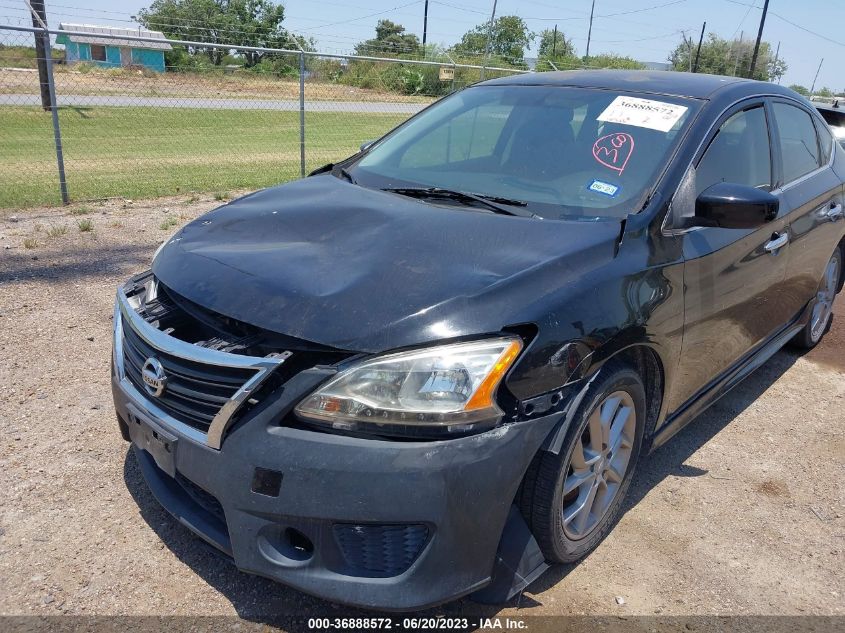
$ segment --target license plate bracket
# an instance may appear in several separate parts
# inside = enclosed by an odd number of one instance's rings
[[[171,476],[175,478],[175,456],[178,438],[136,408],[130,406],[128,410],[130,423],[134,426],[131,436],[135,444],[152,456],[159,468]]]

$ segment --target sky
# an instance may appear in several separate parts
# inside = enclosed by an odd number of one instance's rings
[[[612,52],[633,57],[641,61],[665,62],[669,53],[681,39],[683,32],[697,40],[703,22],[707,22],[706,30],[727,38],[743,36],[748,40],[757,36],[763,0],[596,0],[591,49],[592,54]],[[824,59],[815,87],[827,86],[838,92],[845,90],[845,70],[841,61],[845,56],[845,3],[841,0],[771,0],[763,38],[776,46],[780,41],[780,55],[790,67],[780,83],[810,86],[820,62]],[[405,26],[408,31],[422,36],[424,0],[287,0],[282,2],[286,9],[284,26],[295,33],[316,38],[319,51],[346,53],[352,50],[356,42],[374,37],[374,26],[379,19],[389,19]],[[586,44],[591,0],[498,0],[497,15],[520,15],[535,33],[556,26],[572,40],[578,54],[583,54]],[[459,40],[462,34],[489,19],[493,0],[429,0],[428,42],[448,46]],[[140,9],[149,5],[151,0],[46,0],[50,25],[57,27],[61,20],[113,26],[134,25],[131,18]],[[21,24],[26,22],[25,3],[21,0],[0,0],[0,24]]]

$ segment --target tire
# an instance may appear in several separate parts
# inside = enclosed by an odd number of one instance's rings
[[[794,347],[805,350],[811,349],[818,345],[830,328],[833,318],[833,305],[839,286],[839,281],[843,272],[843,252],[842,248],[836,248],[826,267],[814,300],[810,318],[805,326],[789,343]]]
[[[620,517],[623,502],[635,469],[641,447],[646,419],[645,391],[641,377],[627,365],[611,361],[589,389],[568,430],[559,454],[540,451],[535,457],[525,476],[519,500],[521,510],[547,560],[558,563],[569,563],[579,560],[596,548]],[[592,442],[590,427],[609,430],[601,439],[609,441],[620,428],[622,438],[616,447],[608,446],[606,441]],[[575,511],[591,498],[593,493],[591,510]],[[564,483],[569,487],[577,483],[576,488],[564,495]],[[602,416],[610,421],[606,427],[600,423]],[[614,466],[613,473],[603,469],[605,465]],[[618,472],[627,451],[623,472]],[[603,471],[591,476],[586,472]]]

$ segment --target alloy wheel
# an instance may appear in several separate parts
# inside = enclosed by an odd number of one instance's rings
[[[838,251],[830,260],[827,266],[816,296],[816,301],[812,311],[811,322],[811,335],[814,342],[820,339],[826,329],[833,310],[833,304],[835,299],[841,264]]]
[[[626,391],[616,391],[607,396],[591,413],[587,423],[572,450],[563,485],[562,522],[565,535],[572,540],[582,539],[595,529],[607,512],[620,490],[630,461],[635,438],[637,420],[634,402]]]

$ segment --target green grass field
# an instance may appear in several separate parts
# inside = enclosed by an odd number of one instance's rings
[[[65,108],[60,113],[68,188],[72,201],[112,197],[140,198],[186,193],[258,188],[299,177],[299,112],[248,110],[216,110],[122,107]],[[13,208],[61,203],[50,115],[37,107],[0,106],[0,208]],[[306,156],[308,169],[354,154],[361,142],[378,137],[407,117],[400,114],[308,113],[306,117]]]

